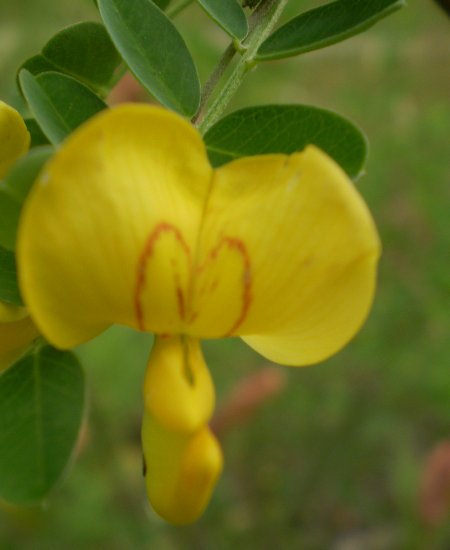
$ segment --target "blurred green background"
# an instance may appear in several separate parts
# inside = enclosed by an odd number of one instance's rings
[[[21,510],[0,505],[0,549],[124,549],[133,548],[176,549],[281,548],[351,550],[450,549],[450,514],[443,512],[433,521],[424,509],[423,484],[424,470],[444,491],[445,475],[429,458],[435,447],[450,439],[449,250],[450,19],[430,0],[410,0],[410,5],[363,34],[338,45],[300,57],[262,66],[249,76],[230,109],[251,104],[301,102],[335,110],[361,125],[371,142],[367,174],[357,184],[376,218],[384,245],[376,304],[363,330],[345,350],[319,366],[302,369],[274,368],[287,377],[284,388],[247,421],[223,434],[226,469],[205,515],[195,526],[175,528],[158,519],[146,505],[139,438],[142,378],[152,339],[117,327],[79,350],[89,378],[88,419],[77,458],[63,482],[40,508]],[[14,3],[2,0],[0,7],[0,98],[21,107],[15,87],[15,71],[21,62],[39,50],[46,40],[65,25],[97,17],[92,0],[18,0]],[[266,366],[267,362],[238,340],[205,343],[205,352],[217,386],[219,405],[238,381]],[[227,37],[208,20],[196,5],[177,18],[177,24],[191,47],[204,81],[227,42]],[[291,2],[290,13],[298,12],[300,3]],[[301,7],[315,6],[318,2],[303,1]]]

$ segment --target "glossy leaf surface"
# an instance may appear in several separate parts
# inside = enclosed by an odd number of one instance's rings
[[[80,429],[84,408],[84,375],[77,359],[71,352],[64,352],[45,346],[34,350],[0,375],[0,478],[0,497],[14,504],[30,504],[43,499],[61,477],[71,456]]]
[[[114,43],[131,70],[142,84],[164,105],[186,116],[192,116],[197,110],[200,99],[200,86],[195,65],[183,39],[171,21],[151,0],[99,0],[99,6],[102,18]]]
[[[230,114],[214,125],[204,136],[210,160],[215,167],[240,157],[271,153],[283,153],[287,154],[302,150],[309,144],[314,144],[331,156],[347,173],[350,177],[355,178],[361,173],[367,156],[367,145],[365,137],[355,125],[333,112],[313,107],[300,105],[269,105],[243,109]]]
[[[405,0],[339,0],[303,13],[290,21],[278,29],[263,42],[258,51],[257,60],[269,60],[289,57],[325,47],[344,40],[365,30],[373,25],[378,21],[405,5]]]
[[[197,0],[209,16],[217,23],[231,36],[241,40],[245,37],[248,31],[248,26],[245,14],[240,4],[235,0]]]
[[[106,94],[109,88],[115,72],[122,61],[103,25],[95,22],[83,22],[64,29],[55,35],[43,48],[42,55],[45,60],[60,71],[77,79],[99,92]]]
[[[98,112],[107,107],[105,103],[88,88],[73,78],[56,72],[49,72],[34,76],[26,70],[22,70],[19,76],[24,95],[37,121],[45,134],[53,144],[57,144],[64,140],[70,133],[82,123]]]
[[[19,68],[19,72],[23,69],[25,69],[33,75],[37,75],[44,72],[55,71],[57,68],[50,62],[41,54],[38,54],[26,60]]]

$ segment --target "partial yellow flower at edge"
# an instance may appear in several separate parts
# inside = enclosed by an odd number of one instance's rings
[[[26,308],[16,306],[0,301],[0,373],[4,370],[20,356],[38,335],[37,329],[29,317]],[[18,112],[0,100],[0,179],[4,176],[12,166],[16,160],[27,152],[30,144],[30,135],[22,118]]]
[[[123,105],[94,117],[72,134],[45,168],[26,202],[19,230],[18,249],[21,290],[41,332],[56,347],[67,348],[90,339],[115,322],[159,335],[150,359],[144,388],[146,415],[143,432],[144,453],[167,458],[148,462],[147,486],[151,502],[169,521],[184,522],[184,512],[192,519],[200,513],[220,469],[215,450],[206,485],[199,482],[193,466],[191,480],[197,480],[197,515],[178,509],[178,490],[153,483],[160,474],[167,480],[181,477],[184,452],[197,433],[209,433],[207,426],[213,402],[210,380],[200,355],[197,339],[238,335],[268,359],[291,365],[307,365],[323,360],[342,348],[361,326],[372,304],[380,246],[377,231],[366,205],[342,169],[314,145],[292,155],[265,155],[237,160],[215,170],[210,166],[201,136],[187,121],[161,108],[144,105]],[[200,469],[215,444],[195,445],[195,462]],[[186,387],[186,365],[193,363],[200,376]],[[170,454],[172,466],[162,474],[159,469]],[[180,483],[195,493],[195,485]]]
[[[24,121],[18,112],[4,102],[0,101],[0,179],[4,176],[15,161],[28,151],[30,143],[30,135]]]
[[[7,368],[23,354],[30,345],[39,335],[39,333],[29,316],[27,316],[17,320],[4,323],[0,321],[0,373]]]

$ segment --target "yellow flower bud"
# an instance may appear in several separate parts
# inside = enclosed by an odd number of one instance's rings
[[[146,469],[146,487],[149,500],[155,510],[161,517],[174,524],[186,524],[195,521],[203,512],[210,498],[213,489],[222,470],[223,460],[221,449],[216,439],[206,425],[192,433],[180,433],[168,430],[157,421],[148,411],[144,416],[142,432],[142,438]],[[172,405],[176,408],[176,401],[172,400]]]
[[[144,385],[144,398],[146,410],[154,416],[162,426],[179,433],[191,433],[207,423],[213,412],[215,398],[213,385],[210,374],[203,357],[199,340],[178,335],[169,337],[156,337],[155,342],[148,365]]]

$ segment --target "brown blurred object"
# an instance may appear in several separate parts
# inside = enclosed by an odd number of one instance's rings
[[[76,459],[80,456],[91,441],[91,435],[88,422],[87,416],[86,414],[82,422],[78,436],[77,441],[74,448],[74,456]]]
[[[277,368],[267,367],[249,375],[237,382],[222,404],[212,420],[211,425],[212,430],[219,436],[245,422],[259,410],[268,400],[282,392],[286,385],[286,374]]]
[[[131,73],[127,72],[110,93],[108,100],[110,105],[115,105],[128,102],[141,102],[148,98],[144,89]]]
[[[442,9],[444,9],[449,16],[450,14],[450,0],[435,0],[436,3],[442,7]]]
[[[436,527],[440,525],[450,517],[450,441],[445,441],[438,444],[431,452],[427,458],[423,473],[419,497],[419,512],[422,519],[430,526]]]

